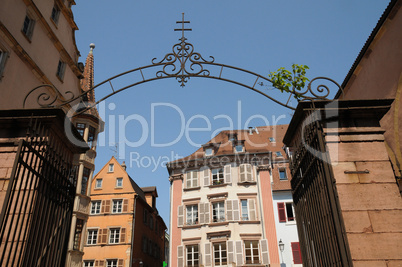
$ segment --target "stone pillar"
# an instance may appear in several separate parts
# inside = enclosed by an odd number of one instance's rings
[[[384,114],[389,110],[392,100],[358,100],[354,101],[322,101],[311,103],[300,103],[283,142],[290,147],[296,148],[304,146],[303,129],[310,114],[317,113],[315,119],[306,124],[318,123],[323,130],[325,149],[328,153],[320,158],[329,162],[329,173],[334,191],[335,201],[334,205],[340,218],[342,235],[346,241],[346,248],[349,260],[349,266],[366,267],[381,267],[402,266],[402,200],[387,151],[384,142],[384,133],[386,129],[381,128],[380,121]],[[301,170],[293,169],[292,189],[299,185],[295,182],[305,183],[300,178]],[[297,165],[302,155],[295,153],[293,167]],[[318,216],[312,210],[307,210],[307,216]],[[311,148],[308,148],[309,153],[316,153],[315,157],[320,157],[320,152],[312,152]],[[312,236],[317,233],[306,232]]]

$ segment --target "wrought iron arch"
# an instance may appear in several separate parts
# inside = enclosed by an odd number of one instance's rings
[[[182,20],[175,23],[181,23],[183,28],[174,30],[182,32],[182,36],[179,40],[180,42],[173,45],[172,52],[166,54],[162,60],[152,59],[151,64],[133,69],[119,74],[105,80],[79,95],[75,97],[70,90],[65,92],[65,96],[71,96],[67,99],[52,85],[41,85],[31,90],[24,99],[23,107],[28,97],[35,91],[43,87],[48,87],[53,90],[52,94],[43,91],[37,98],[37,103],[43,107],[61,107],[76,101],[85,99],[88,93],[105,84],[109,83],[111,88],[111,92],[94,103],[89,104],[86,108],[80,110],[79,114],[94,107],[99,103],[114,95],[127,89],[148,82],[169,78],[176,78],[183,88],[190,78],[195,77],[214,79],[236,84],[249,89],[258,93],[280,105],[295,111],[295,108],[289,105],[289,102],[292,97],[296,98],[300,101],[327,100],[330,90],[328,86],[324,84],[320,84],[313,90],[312,83],[317,80],[326,80],[331,82],[336,85],[337,89],[343,91],[340,85],[332,79],[325,77],[317,77],[311,80],[307,87],[304,91],[299,91],[291,90],[288,94],[287,103],[282,102],[262,90],[266,84],[273,84],[269,78],[251,71],[237,67],[215,62],[215,58],[211,56],[207,60],[199,53],[194,51],[194,46],[188,42],[184,35],[184,31],[192,31],[184,27],[185,24],[190,22],[184,20],[184,12]],[[130,73],[139,73],[142,79],[115,90],[113,86],[112,81]],[[244,74],[251,75],[254,79],[253,84],[248,84],[244,82],[230,78],[226,78],[223,73],[225,69],[237,71]],[[157,68],[155,75],[147,78],[142,71]],[[214,75],[206,66],[214,66],[219,68],[219,75]],[[61,104],[57,105],[53,105],[58,99]],[[262,89],[255,87],[259,85]],[[273,90],[280,90],[272,87]]]

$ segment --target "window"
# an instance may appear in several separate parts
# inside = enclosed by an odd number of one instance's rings
[[[77,219],[76,222],[75,232],[74,237],[73,250],[79,250],[80,248],[81,238],[82,234],[83,226],[84,221],[80,219]]]
[[[25,17],[22,29],[22,31],[26,37],[30,40],[31,40],[33,33],[34,26],[36,22],[27,15]]]
[[[1,78],[5,68],[5,64],[8,57],[8,52],[7,52],[4,50],[0,48],[0,80]]]
[[[269,141],[272,142],[276,142],[274,137],[269,137]]]
[[[51,19],[57,24],[59,19],[60,13],[60,8],[55,4],[53,7],[51,15]]]
[[[94,127],[90,126],[89,125],[88,138],[88,143],[91,148],[95,145],[94,144],[96,129]]]
[[[121,213],[122,211],[123,200],[113,200],[113,204],[112,213]]]
[[[252,182],[253,180],[252,166],[249,164],[241,164],[239,168],[240,168],[240,182]]]
[[[280,180],[287,180],[286,169],[284,168],[280,169],[279,170],[279,176]]]
[[[212,181],[213,185],[222,184],[224,183],[224,173],[223,169],[212,169]]]
[[[84,265],[82,266],[87,267],[94,267],[94,261],[93,260],[91,261],[84,261]]]
[[[281,202],[277,203],[278,206],[279,222],[290,222],[295,221],[295,218],[293,210],[293,206],[292,202],[285,203]]]
[[[84,134],[86,125],[82,123],[77,123],[76,126],[77,131],[79,132],[82,137],[84,137]]]
[[[92,201],[91,204],[91,214],[100,214],[101,208],[101,201]]]
[[[220,222],[225,221],[225,210],[224,203],[223,201],[221,202],[216,202],[212,204],[213,210],[213,222]]]
[[[244,152],[243,151],[244,148],[242,144],[238,145],[236,145],[235,148],[235,152],[238,153]]]
[[[213,244],[214,260],[215,266],[220,266],[227,265],[227,257],[226,242],[221,242],[223,243],[215,243]]]
[[[243,221],[247,221],[249,220],[248,207],[248,202],[245,198],[244,200],[241,200],[241,218]]]
[[[116,178],[116,187],[120,188],[123,187],[123,178]]]
[[[57,68],[56,76],[61,80],[63,80],[66,66],[66,63],[60,60],[59,60]]]
[[[82,179],[81,188],[81,193],[82,195],[86,195],[88,182],[90,174],[90,169],[84,167]]]
[[[144,209],[143,212],[143,220],[144,224],[148,224],[148,215],[149,213],[147,209]]]
[[[120,228],[112,228],[114,229],[110,229],[109,243],[111,244],[115,244],[119,243],[120,237]]]
[[[150,215],[149,220],[149,226],[153,231],[154,224],[154,220],[152,215]]]
[[[96,229],[92,229],[88,230],[87,244],[90,245],[92,245],[97,244],[98,230]]]
[[[282,153],[280,151],[276,151],[278,152],[275,152],[276,156],[278,157],[282,157]]]
[[[186,179],[186,184],[187,188],[198,187],[198,172],[196,171],[190,171],[192,172],[187,172]]]
[[[254,241],[244,241],[245,249],[245,254],[246,264],[256,264],[260,263],[259,256],[259,248],[258,243],[260,243],[256,240],[252,240]]]
[[[292,250],[294,264],[302,264],[302,258],[300,248],[299,242],[291,242],[291,246]]]
[[[118,261],[117,259],[113,259],[111,260],[107,260],[107,264],[106,267],[117,267],[118,265]]]
[[[95,188],[97,189],[102,188],[102,179],[100,178],[101,179],[96,179]]]
[[[205,151],[205,156],[211,156],[213,153],[213,149],[211,148],[206,148]]]
[[[108,171],[109,172],[114,172],[114,164],[109,164]]]
[[[186,266],[191,267],[198,267],[199,265],[199,250],[198,245],[190,245],[186,246],[186,257],[187,255],[186,262],[187,262]]]
[[[198,205],[189,205],[187,206],[186,207],[186,224],[189,225],[193,225],[198,224]]]

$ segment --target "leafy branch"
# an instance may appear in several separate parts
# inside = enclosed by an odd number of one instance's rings
[[[302,96],[299,92],[304,88],[309,80],[306,76],[306,70],[310,68],[305,65],[292,64],[292,72],[287,70],[283,67],[278,69],[277,72],[270,72],[268,76],[271,79],[273,87],[277,88],[282,92],[284,91],[289,93],[293,93],[296,99]]]

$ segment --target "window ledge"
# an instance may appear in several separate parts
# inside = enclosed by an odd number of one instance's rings
[[[224,183],[220,184],[212,184],[207,187],[211,188],[220,187],[224,187],[228,185],[228,183]]]
[[[246,221],[238,221],[239,224],[260,224],[260,221],[259,220],[255,220],[251,221],[250,220]]]
[[[247,182],[238,182],[238,185],[255,185],[258,183],[255,181],[250,182],[246,181]]]
[[[183,227],[181,228],[186,229],[201,228],[201,224],[196,224],[192,225],[183,225]]]
[[[202,188],[199,186],[197,187],[187,188],[183,188],[183,191],[188,191],[199,190]]]
[[[221,222],[213,222],[208,224],[209,227],[219,226],[228,225],[229,223],[228,221],[225,221]]]
[[[296,221],[289,221],[284,224],[288,225],[296,225]]]

